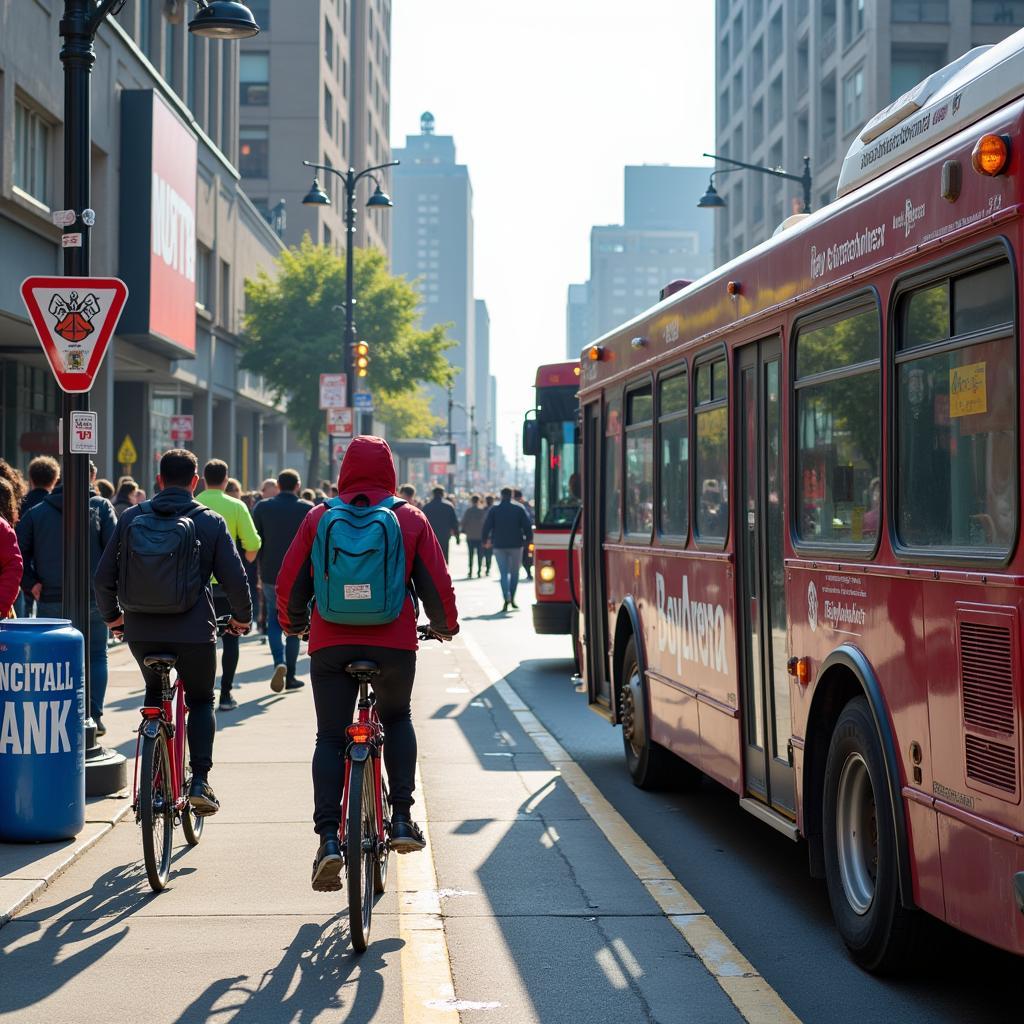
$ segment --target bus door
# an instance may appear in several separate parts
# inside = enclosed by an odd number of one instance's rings
[[[583,578],[581,597],[586,676],[590,703],[614,719],[608,658],[605,568],[603,547],[604,533],[604,497],[601,486],[604,433],[600,400],[584,406],[582,411],[583,473],[583,550],[582,554]]]
[[[745,347],[738,351],[737,421],[737,521],[736,526],[740,617],[740,634],[744,639],[743,707],[747,790],[751,795],[791,818],[795,813],[794,775],[788,749],[791,732],[784,582],[784,533],[782,463],[782,377],[780,340],[775,337]]]

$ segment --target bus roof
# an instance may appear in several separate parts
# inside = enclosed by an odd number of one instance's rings
[[[541,365],[537,371],[535,387],[542,387],[578,385],[580,377],[580,362],[576,360],[559,363]]]

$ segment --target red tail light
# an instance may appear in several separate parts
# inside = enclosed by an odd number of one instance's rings
[[[374,729],[372,725],[368,723],[355,723],[348,726],[346,730],[346,734],[351,741],[357,743],[367,743],[372,740],[374,733]]]
[[[149,707],[147,706],[140,709],[142,716],[146,719],[152,719],[159,718],[162,712],[162,709],[158,707]]]

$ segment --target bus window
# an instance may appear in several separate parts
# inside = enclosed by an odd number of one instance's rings
[[[695,472],[697,492],[695,496],[697,507],[695,523],[697,537],[703,541],[724,542],[727,534],[728,514],[728,439],[727,374],[725,358],[697,366],[696,371],[697,406],[695,412]]]
[[[536,525],[541,528],[569,528],[572,524],[581,505],[576,444],[576,420],[578,411],[577,386],[548,386],[538,387],[538,402],[537,419],[539,438],[535,485],[535,505]]]
[[[607,400],[605,410],[604,493],[605,535],[616,539],[620,533],[621,473],[621,436],[622,432],[621,413],[621,399],[615,398]]]
[[[1008,553],[1016,532],[1017,510],[1016,430],[1017,372],[1014,343],[1013,274],[1006,260],[917,290],[901,297],[896,385],[898,447],[897,482],[897,529],[901,541],[908,546],[957,549],[998,556]]]
[[[653,396],[651,384],[627,393],[626,442],[626,464],[625,468],[626,496],[626,533],[650,537],[653,525],[654,510],[653,499]]]
[[[798,327],[796,346],[797,497],[797,535],[804,541],[835,545],[873,545],[880,528],[881,495],[880,388],[880,331],[877,301],[871,300],[869,305],[863,304],[821,321]]]
[[[688,523],[689,460],[688,445],[688,379],[685,371],[659,381],[659,436],[660,452],[659,475],[660,510],[660,529],[665,536],[686,537]]]

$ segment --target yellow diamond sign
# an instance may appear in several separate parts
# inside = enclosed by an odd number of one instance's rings
[[[138,455],[130,435],[126,435],[118,451],[117,458],[118,462],[124,465],[130,465],[138,461]]]

